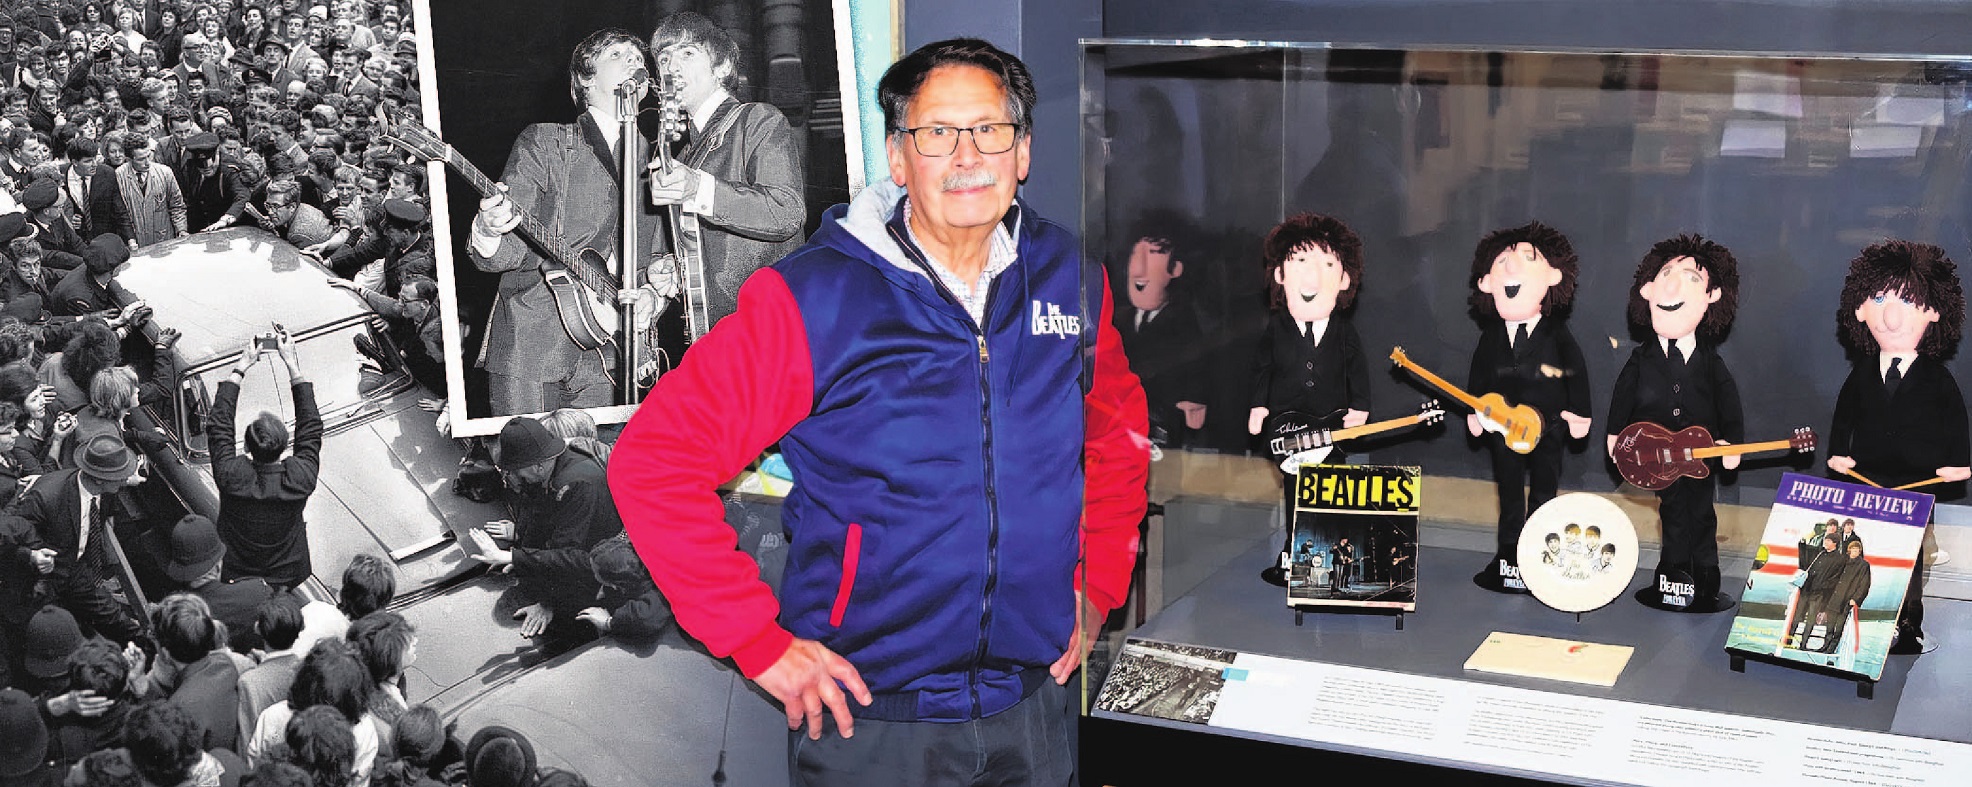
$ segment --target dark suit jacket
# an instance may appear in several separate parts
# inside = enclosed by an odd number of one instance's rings
[[[29,555],[31,551],[45,546],[33,523],[10,512],[0,513],[0,625],[16,628],[25,624],[40,607],[42,599],[35,589],[42,576],[32,566]]]
[[[1273,314],[1261,341],[1253,378],[1251,407],[1267,407],[1274,416],[1291,409],[1315,417],[1326,416],[1339,409],[1370,410],[1368,362],[1359,337],[1348,317],[1333,315],[1319,346],[1314,346],[1302,335],[1301,328],[1284,309]]]
[[[1894,398],[1889,396],[1880,375],[1879,355],[1873,353],[1856,362],[1839,393],[1826,443],[1829,456],[1848,456],[1856,461],[1858,472],[1887,487],[1932,478],[1938,467],[1972,465],[1972,441],[1968,440],[1967,411],[1960,391],[1948,368],[1934,359],[1920,355],[1905,372]],[[1963,496],[1963,482],[1924,488],[1944,500]]]
[[[230,656],[223,652],[215,651],[194,664],[186,665],[168,701],[178,706],[200,722],[204,733],[199,748],[206,750],[221,748],[232,750],[238,747],[238,689],[239,673]]]
[[[1180,401],[1205,403],[1209,381],[1202,368],[1206,347],[1202,327],[1188,300],[1173,291],[1163,309],[1139,328],[1136,321],[1139,311],[1122,298],[1116,299],[1115,320],[1131,369],[1143,382],[1149,407],[1150,423],[1175,433],[1184,427],[1183,413],[1175,406]]]
[[[123,199],[121,190],[113,168],[99,162],[93,176],[88,179],[86,199],[87,205],[83,213],[79,235],[86,240],[105,233],[114,234],[128,242],[136,236],[130,213]],[[66,189],[68,173],[74,164],[64,165],[63,184]]]
[[[755,270],[777,261],[799,247],[806,214],[801,154],[785,116],[768,103],[739,103],[729,98],[714,111],[704,130],[687,141],[677,160],[712,176],[716,184],[711,213],[697,217],[710,325],[736,310],[738,289]]]
[[[617,246],[618,194],[616,167],[589,115],[584,113],[577,124],[535,124],[524,129],[515,143],[501,178],[515,207],[551,226],[559,226],[570,249],[594,248],[608,257]],[[475,364],[490,372],[529,381],[562,380],[571,373],[584,355],[565,335],[554,298],[542,277],[543,257],[517,234],[504,238],[491,258],[468,251],[474,265],[483,271],[501,274],[481,350]],[[654,209],[638,218],[639,251],[649,256],[658,250],[658,213]],[[649,143],[633,140],[641,151]],[[613,367],[615,358],[604,361]]]
[[[262,646],[261,638],[254,629],[259,605],[274,595],[269,585],[262,578],[252,577],[233,581],[216,581],[191,591],[207,602],[214,619],[225,623],[228,634],[228,646],[236,652],[245,653]]]
[[[74,317],[116,308],[136,300],[113,279],[107,288],[98,284],[86,265],[68,271],[54,287],[45,306],[52,314]]]
[[[39,537],[39,545],[57,550],[55,573],[72,572],[76,567],[76,553],[80,542],[81,498],[77,480],[78,470],[71,468],[44,473],[18,500],[17,513],[31,523]],[[98,497],[99,504],[109,502],[103,497]]]
[[[246,200],[252,188],[236,165],[221,163],[215,173],[209,176],[193,171],[189,165],[182,168],[174,167],[173,171],[178,175],[187,211],[187,226],[192,231],[197,232],[217,221],[221,216],[232,216],[237,220],[244,211]]]
[[[560,454],[546,488],[513,494],[510,505],[519,528],[513,547],[514,571],[521,593],[530,600],[541,602],[570,614],[594,603],[596,590],[586,551],[598,542],[622,532],[623,526],[606,481],[603,462],[591,455],[571,448]]]
[[[1635,422],[1650,421],[1675,431],[1694,425],[1704,427],[1717,439],[1739,444],[1745,439],[1741,401],[1733,378],[1714,348],[1701,341],[1681,369],[1675,367],[1665,353],[1661,341],[1654,336],[1635,348],[1614,385],[1606,426],[1607,434],[1615,435]]]
[[[1585,361],[1564,320],[1546,316],[1532,329],[1527,340],[1514,347],[1509,341],[1506,324],[1496,318],[1489,318],[1474,353],[1466,391],[1476,397],[1497,392],[1511,404],[1528,404],[1543,415],[1543,434],[1567,435],[1566,426],[1558,416],[1562,410],[1583,417],[1592,417],[1592,403]]]
[[[235,415],[240,387],[229,380],[221,382],[211,408],[206,428],[214,478],[220,494],[219,533],[228,550],[222,578],[263,577],[272,585],[296,586],[313,573],[303,514],[307,500],[316,487],[324,426],[317,407],[311,382],[293,385],[295,416],[291,455],[275,463],[257,463],[249,456],[235,453]]]

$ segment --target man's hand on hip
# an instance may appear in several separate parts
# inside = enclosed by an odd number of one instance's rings
[[[1082,591],[1076,591],[1076,625],[1074,634],[1065,652],[1050,668],[1050,674],[1059,685],[1064,685],[1084,661],[1101,629],[1104,617]]]
[[[861,705],[868,706],[874,699],[853,665],[818,642],[796,637],[781,658],[753,681],[783,703],[790,730],[799,729],[805,718],[810,740],[819,740],[822,733],[824,707],[831,712],[843,737],[852,737],[854,724],[844,691],[845,686]]]

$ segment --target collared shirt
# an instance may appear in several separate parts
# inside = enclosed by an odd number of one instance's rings
[[[80,473],[76,473],[76,482],[80,503],[79,509],[80,513],[78,546],[75,557],[80,561],[87,552],[91,531],[92,508],[100,503],[98,496],[90,493],[83,481],[84,476]]]
[[[1897,367],[1901,375],[1907,376],[1917,356],[1915,352],[1899,354],[1879,354],[1879,378],[1887,378],[1893,360],[1901,360],[1901,364]]]
[[[706,215],[712,212],[716,181],[710,173],[699,171],[697,187],[691,197],[679,205],[682,211],[695,215]],[[730,98],[725,88],[718,88],[699,105],[690,109],[693,139],[704,133],[718,107]]]
[[[967,310],[977,325],[985,325],[986,301],[992,280],[1017,260],[1017,247],[1004,221],[997,224],[990,238],[988,261],[975,282],[969,283],[963,281],[930,255],[911,227],[911,204],[907,196],[904,202],[906,231],[911,242],[924,252],[931,269]]]
[[[1695,335],[1688,335],[1675,339],[1666,339],[1659,336],[1659,343],[1667,358],[1670,356],[1670,346],[1675,343],[1687,363],[1691,360],[1696,347]]]
[[[1137,310],[1134,326],[1137,330],[1141,330],[1145,325],[1153,321],[1164,309],[1161,308],[1152,310]]]
[[[1537,314],[1533,317],[1524,321],[1510,321],[1506,323],[1509,346],[1513,347],[1517,342],[1518,330],[1524,325],[1529,335],[1536,329],[1541,319],[1541,315]]]
[[[1318,347],[1325,336],[1326,331],[1330,323],[1329,318],[1308,323],[1303,323],[1301,326],[1304,332],[1304,338],[1308,339],[1311,345]]]

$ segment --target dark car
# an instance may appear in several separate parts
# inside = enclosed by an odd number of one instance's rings
[[[136,252],[115,279],[131,295],[153,309],[149,332],[172,327],[182,334],[173,351],[155,358],[176,381],[176,395],[132,413],[133,423],[160,428],[169,438],[169,449],[148,456],[158,481],[139,491],[146,525],[168,524],[187,511],[216,516],[218,501],[202,427],[218,382],[226,377],[248,340],[280,323],[295,339],[302,369],[313,383],[325,426],[319,483],[306,508],[314,577],[304,592],[332,599],[343,567],[359,552],[386,555],[394,562],[400,595],[411,596],[480,568],[457,548],[451,530],[507,516],[500,505],[475,502],[450,491],[465,452],[461,443],[438,433],[433,414],[419,410],[418,399],[434,396],[417,385],[398,360],[386,324],[357,297],[327,285],[330,272],[277,237],[256,229],[236,228],[157,244]],[[255,364],[242,386],[238,415],[242,423],[265,409],[293,421],[290,384],[280,363]]]

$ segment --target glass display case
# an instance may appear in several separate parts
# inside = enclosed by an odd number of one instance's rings
[[[1656,242],[1692,232],[1729,247],[1739,266],[1737,316],[1717,351],[1738,383],[1748,441],[1784,439],[1800,426],[1825,431],[1855,356],[1838,337],[1836,314],[1847,265],[1867,246],[1891,238],[1937,245],[1958,261],[1971,261],[1972,60],[1925,57],[1380,47],[1337,44],[1097,39],[1083,41],[1082,132],[1085,254],[1105,262],[1117,320],[1151,400],[1155,461],[1145,570],[1132,617],[1148,635],[1197,646],[1344,662],[1460,680],[1462,661],[1491,628],[1642,644],[1630,672],[1602,697],[1966,742],[1967,712],[1939,706],[1936,692],[1966,688],[1949,674],[1972,663],[1951,640],[1972,638],[1966,603],[1942,601],[1944,651],[1892,664],[1873,705],[1836,684],[1798,693],[1791,683],[1824,679],[1778,669],[1730,674],[1721,648],[1729,616],[1663,616],[1623,599],[1579,625],[1528,600],[1484,594],[1465,578],[1492,553],[1497,507],[1486,440],[1467,435],[1464,405],[1387,360],[1399,346],[1414,364],[1464,386],[1482,330],[1473,296],[1475,246],[1486,233],[1538,220],[1563,232],[1580,258],[1573,303],[1542,318],[1564,320],[1579,344],[1593,408],[1588,436],[1564,442],[1560,490],[1602,493],[1626,510],[1648,550],[1659,540],[1655,497],[1622,481],[1604,449],[1612,386],[1632,351],[1655,336],[1628,316],[1638,263]],[[1348,317],[1370,362],[1369,421],[1401,415],[1436,397],[1448,412],[1446,420],[1343,444],[1354,463],[1422,467],[1423,550],[1412,570],[1419,623],[1398,632],[1385,621],[1335,615],[1298,630],[1280,592],[1258,579],[1282,544],[1282,476],[1249,426],[1271,306],[1262,239],[1284,219],[1307,211],[1342,219],[1363,241],[1363,263]],[[1757,454],[1720,479],[1718,539],[1728,590],[1746,578],[1782,472],[1826,473],[1824,452]],[[1927,597],[1967,599],[1972,517],[1953,501],[1964,489],[1940,487]],[[1404,571],[1362,566],[1363,581],[1403,582]],[[1144,321],[1182,320],[1151,337]]]

